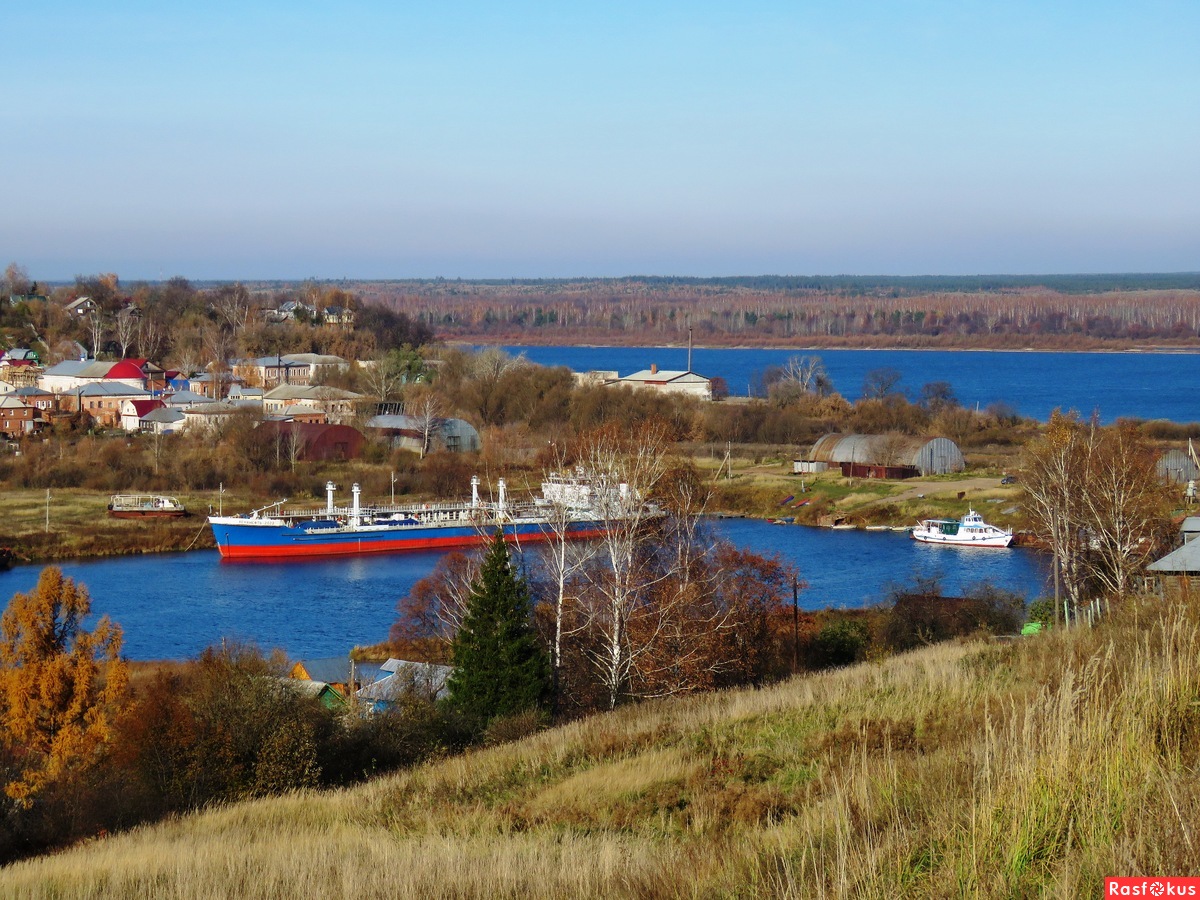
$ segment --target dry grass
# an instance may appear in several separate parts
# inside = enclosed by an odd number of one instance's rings
[[[1104,627],[1019,642],[947,645],[772,687],[645,704],[590,718],[521,741],[441,761],[345,792],[300,795],[227,807],[116,837],[0,870],[0,895],[61,897],[372,896],[504,897],[691,896],[1098,896],[1103,875],[1191,874],[1199,857],[1200,787],[1200,603],[1185,596],[1164,609],[1145,601],[1114,616]]]
[[[193,514],[182,519],[113,519],[107,516],[108,495],[81,489],[52,489],[47,530],[46,490],[11,489],[3,491],[5,513],[0,545],[13,547],[17,559],[35,561],[152,552],[163,552],[215,546],[210,532],[205,526],[209,500],[208,496],[176,495]]]

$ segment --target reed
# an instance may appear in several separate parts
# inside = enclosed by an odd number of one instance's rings
[[[632,706],[565,725],[516,742],[449,758],[346,791],[301,794],[217,808],[0,870],[0,895],[64,897],[185,897],[311,895],[495,897],[854,896],[1096,896],[1104,875],[1190,874],[1199,855],[1200,785],[1200,603],[1186,591],[1167,602],[1132,600],[1096,629],[1047,634],[1023,641],[945,644],[760,690],[744,690]]]

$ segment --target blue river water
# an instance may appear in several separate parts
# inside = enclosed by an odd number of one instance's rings
[[[345,654],[352,646],[385,640],[398,602],[415,582],[430,572],[441,554],[424,552],[287,563],[223,563],[214,550],[187,553],[134,556],[62,563],[63,572],[88,587],[95,614],[107,614],[125,629],[125,655],[136,660],[189,658],[224,638],[252,641],[265,649],[280,647],[294,659]],[[1045,555],[1028,550],[976,551],[919,544],[902,533],[828,530],[799,526],[775,526],[755,519],[721,519],[712,524],[735,544],[765,554],[776,554],[797,566],[808,587],[799,595],[802,608],[857,607],[883,602],[892,586],[911,583],[916,576],[939,577],[946,594],[957,594],[985,581],[1032,598],[1044,592],[1048,567]],[[0,574],[0,600],[35,586],[41,567],[21,566]]]
[[[757,376],[769,366],[783,364],[790,356],[820,356],[836,390],[851,401],[861,396],[864,379],[872,369],[893,368],[902,374],[901,388],[915,400],[926,383],[948,381],[961,405],[984,409],[995,402],[1005,402],[1022,415],[1044,421],[1054,409],[1075,410],[1089,418],[1097,410],[1106,424],[1122,417],[1190,422],[1200,420],[1200,354],[1175,352],[1083,352],[882,350],[724,349],[695,348],[691,368],[707,377],[722,376],[733,395],[747,395]],[[512,346],[504,348],[543,365],[565,365],[576,371],[615,370],[624,376],[657,364],[660,370],[687,369],[687,347]]]

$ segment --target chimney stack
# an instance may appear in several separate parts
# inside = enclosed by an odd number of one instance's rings
[[[650,369],[651,374],[657,374],[658,368],[656,363],[652,363]]]

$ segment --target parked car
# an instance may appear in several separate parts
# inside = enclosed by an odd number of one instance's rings
[[[1017,483],[1017,477],[1013,475],[1006,475],[1002,477],[1000,484],[1005,485],[1009,485]]]

